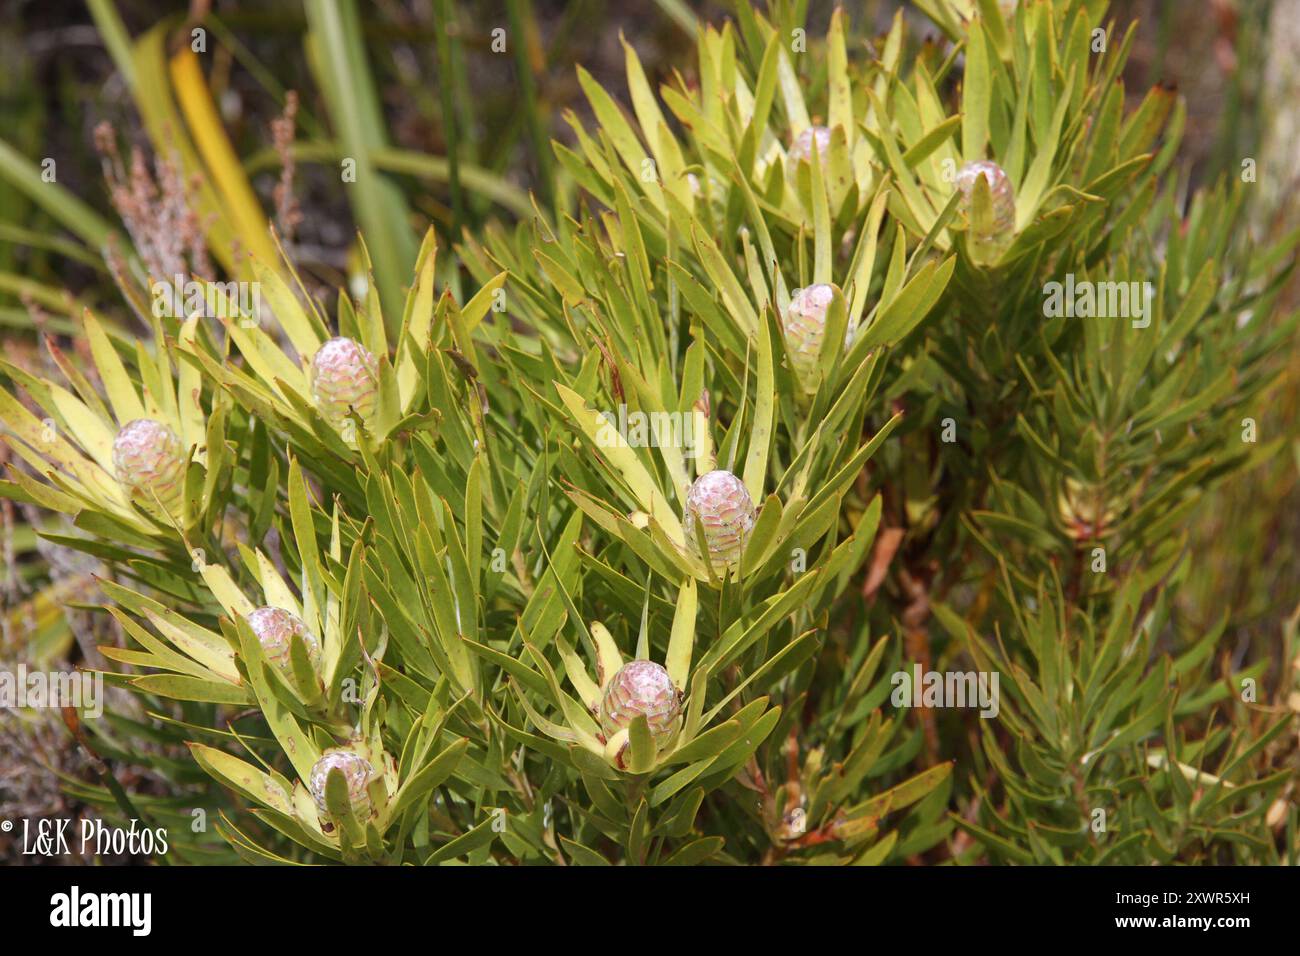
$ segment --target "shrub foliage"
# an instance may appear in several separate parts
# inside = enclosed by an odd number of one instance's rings
[[[1191,620],[1177,600],[1189,572],[1187,527],[1217,485],[1279,450],[1250,428],[1294,325],[1275,308],[1295,240],[1267,249],[1245,241],[1241,183],[1185,196],[1175,162],[1185,108],[1159,86],[1130,108],[1120,74],[1133,35],[1108,23],[1100,0],[1021,3],[928,0],[920,5],[952,42],[917,44],[901,18],[873,45],[854,39],[837,11],[824,37],[806,36],[793,5],[737,6],[735,22],[699,30],[696,81],[653,86],[626,42],[626,88],[608,91],[578,67],[591,114],[553,154],[575,202],[466,234],[455,252],[473,287],[452,294],[433,230],[420,248],[400,316],[374,279],[328,314],[263,231],[222,268],[261,289],[263,316],[246,315],[226,283],[194,274],[201,299],[176,316],[152,314],[143,269],[122,280],[153,336],[134,341],[88,312],[79,323],[94,370],[61,361],[62,384],[5,364],[0,416],[17,457],[0,494],[70,518],[44,536],[103,562],[105,609],[126,633],[105,678],[140,696],[147,720],[112,715],[84,727],[103,756],[149,766],[173,791],[164,799],[78,785],[83,797],[169,826],[178,857],[262,862],[519,863],[1275,862],[1284,854],[1267,814],[1290,777],[1271,757],[1292,720],[1253,696],[1269,665],[1223,654],[1230,620]],[[167,424],[184,447],[181,496],[127,480],[113,455],[118,430],[141,417]],[[705,511],[687,500],[697,477],[723,469],[751,505],[734,561],[710,554]],[[895,675],[926,671],[996,675],[996,712],[910,705]],[[322,400],[321,345],[341,335],[369,351],[339,406]],[[624,664],[656,661],[673,685],[657,711],[614,697],[645,692]],[[249,616],[262,606],[288,610],[301,625],[270,641]],[[808,328],[790,319],[826,287]],[[1090,307],[1072,290],[1101,289]]]

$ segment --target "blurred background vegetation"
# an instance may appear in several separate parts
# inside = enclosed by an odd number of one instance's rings
[[[453,4],[444,0],[382,1],[336,8],[356,11],[364,42],[365,69],[377,97],[387,147],[382,164],[412,219],[433,221],[448,238],[493,218],[527,214],[530,191],[546,209],[567,187],[555,181],[550,139],[575,142],[566,113],[588,113],[573,67],[578,62],[615,90],[622,85],[621,33],[637,49],[653,88],[679,70],[690,81],[695,18],[718,22],[728,16],[728,3],[509,0]],[[105,121],[128,143],[147,144],[136,106],[112,48],[163,24],[201,26],[209,31],[203,65],[222,121],[265,207],[271,208],[280,165],[271,146],[271,124],[283,110],[287,90],[299,94],[297,191],[306,215],[298,235],[299,255],[327,288],[339,285],[357,224],[323,144],[345,138],[313,58],[311,36],[323,32],[310,3],[121,1],[113,2],[1,0],[0,97],[6,145],[31,160],[54,159],[58,182],[109,221],[113,220],[93,129]],[[1162,81],[1183,93],[1189,110],[1183,155],[1189,188],[1238,169],[1241,157],[1256,155],[1271,118],[1262,96],[1268,58],[1269,20],[1274,8],[1295,5],[1271,0],[1212,0],[1192,4],[1167,0],[1120,0],[1112,5],[1112,19],[1140,23],[1125,79],[1134,92]],[[15,229],[48,234],[51,217],[8,181],[0,177],[0,218],[7,228],[0,249],[0,306],[5,326],[28,328],[14,275],[110,306],[115,297],[96,265],[24,243]],[[893,0],[864,0],[845,9],[859,45],[885,32],[899,7],[920,26],[927,22],[919,9]],[[835,3],[807,2],[810,31],[822,30]],[[494,49],[494,29],[508,37],[504,50]],[[125,32],[111,40],[109,26]]]
[[[138,146],[153,154],[140,103],[171,83],[162,55],[152,62],[133,54],[130,44],[155,32],[160,43],[201,28],[206,48],[199,61],[218,116],[263,210],[276,210],[285,158],[294,159],[292,189],[300,215],[287,237],[291,256],[324,300],[355,279],[357,228],[367,234],[382,290],[408,276],[423,225],[433,222],[446,249],[493,220],[510,223],[537,208],[550,217],[572,209],[574,186],[558,174],[549,143],[575,141],[567,115],[589,112],[573,67],[579,62],[612,91],[623,91],[622,35],[636,48],[653,87],[679,71],[690,82],[696,18],[718,22],[729,15],[729,4],[660,0],[506,0],[457,4],[448,0],[151,2],[147,0],[0,0],[0,346],[9,362],[35,371],[43,368],[40,334],[66,334],[81,305],[90,305],[127,336],[143,330],[119,294],[103,246],[121,219],[107,188],[101,124],[108,124],[122,157]],[[1140,22],[1125,78],[1132,98],[1158,82],[1178,89],[1188,106],[1180,169],[1187,189],[1240,174],[1242,160],[1270,154],[1282,160],[1258,167],[1299,170],[1300,4],[1297,0],[1116,0],[1112,18]],[[1227,612],[1236,629],[1219,649],[1234,660],[1270,658],[1267,688],[1293,683],[1300,576],[1300,444],[1295,439],[1300,386],[1300,361],[1293,356],[1290,371],[1258,416],[1262,441],[1289,433],[1290,452],[1216,494],[1198,518],[1192,586],[1183,590],[1184,614],[1208,627]],[[28,514],[0,501],[0,662],[91,658],[104,624],[75,609],[94,597],[93,563],[39,542]],[[32,763],[78,778],[87,768],[59,728],[15,728],[9,715],[0,718],[0,817],[29,812],[53,814],[77,799],[77,787],[61,794],[55,775],[29,773]],[[1296,183],[1259,180],[1253,222],[1261,240],[1297,225]],[[927,22],[919,9],[889,0],[845,4],[854,43],[867,44],[886,30],[900,6],[918,26]],[[340,158],[360,152],[385,174],[373,192],[338,188]],[[277,144],[274,130],[291,96],[297,99],[293,145]],[[824,31],[834,3],[808,3],[809,33]],[[455,289],[463,277],[452,254],[440,258],[441,279]],[[148,792],[149,780],[123,780],[132,792]],[[38,194],[43,170],[58,187]],[[173,131],[155,125],[153,142]]]

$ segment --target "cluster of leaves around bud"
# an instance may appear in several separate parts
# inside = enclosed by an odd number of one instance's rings
[[[1191,421],[1232,415],[1267,382],[1269,345],[1238,328],[1238,314],[1267,315],[1277,290],[1276,254],[1257,258],[1228,238],[1240,197],[1217,191],[1193,200],[1193,230],[1177,230],[1170,166],[1182,109],[1162,90],[1125,117],[1121,45],[1094,60],[1085,41],[1103,14],[1099,3],[1025,4],[1008,20],[991,5],[929,0],[925,8],[961,47],[940,61],[933,46],[914,55],[901,17],[874,59],[849,59],[844,15],[836,13],[818,56],[791,58],[787,24],[740,5],[736,25],[699,33],[699,89],[669,85],[658,98],[626,46],[630,115],[580,68],[597,126],[555,152],[583,193],[580,212],[468,237],[460,255],[480,288],[462,304],[435,292],[436,248],[426,236],[401,322],[386,323],[374,287],[328,322],[286,262],[249,261],[276,323],[158,324],[153,349],[125,350],[90,316],[84,324],[109,403],[75,375],[72,389],[12,373],[59,425],[54,441],[11,395],[0,391],[0,414],[34,469],[0,491],[76,517],[86,547],[132,577],[104,587],[133,646],[104,651],[124,668],[109,678],[145,696],[237,806],[215,829],[245,860],[883,863],[937,854],[966,861],[1183,860],[1270,853],[1260,808],[1281,782],[1259,774],[1257,716],[1211,690],[1214,633],[1188,642],[1172,605],[1181,551],[1175,528],[1210,483],[1247,464],[1251,453]],[[887,709],[891,680],[926,639],[935,654],[1002,674],[1001,720]],[[1039,289],[1062,274],[1155,278],[1149,328],[1044,317]],[[180,441],[183,481],[170,443],[115,461],[115,422],[160,421]],[[670,424],[650,442],[633,441],[616,426],[621,408]],[[1220,703],[1247,728],[1232,740],[1205,728]],[[1112,571],[1087,576],[1085,544],[1106,547]],[[1115,832],[1104,836],[1085,825],[1108,800]],[[1173,659],[1153,655],[1157,634],[1181,647]],[[165,509],[155,514],[129,490],[145,486]]]

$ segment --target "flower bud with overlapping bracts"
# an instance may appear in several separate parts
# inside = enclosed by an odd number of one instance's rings
[[[328,819],[330,815],[326,798],[326,787],[330,772],[336,769],[342,773],[346,783],[349,803],[354,814],[361,819],[368,818],[372,812],[372,803],[367,787],[378,775],[370,761],[355,751],[344,748],[334,748],[323,753],[313,766],[309,778],[309,789],[320,815]]]
[[[1015,200],[1013,188],[1007,175],[999,165],[990,161],[982,160],[966,164],[957,173],[956,182],[961,195],[959,207],[968,224],[968,247],[972,260],[979,265],[993,265],[1000,259],[1015,238]],[[991,218],[981,218],[975,209],[975,193],[978,181],[982,176],[990,190]]]
[[[147,504],[159,502],[169,511],[174,511],[181,502],[187,463],[185,449],[179,437],[168,425],[153,419],[143,418],[131,421],[120,430],[113,443],[112,456],[117,479],[138,499]]]
[[[248,623],[257,637],[268,660],[275,666],[285,671],[289,671],[292,640],[296,634],[304,642],[309,662],[314,670],[319,667],[321,653],[320,642],[307,628],[304,622],[290,611],[278,607],[264,606],[252,611],[247,617]]]
[[[783,322],[787,356],[799,382],[805,391],[814,391],[817,367],[825,331],[828,311],[834,296],[834,288],[827,284],[817,284],[795,290],[785,314]]]
[[[366,421],[373,414],[378,404],[378,366],[375,356],[361,344],[350,338],[337,337],[324,342],[311,361],[310,380],[313,398],[323,416],[337,426],[347,419],[350,409]]]
[[[607,740],[629,725],[638,716],[645,716],[656,750],[662,749],[676,731],[681,709],[681,695],[664,667],[650,660],[634,660],[623,666],[609,681],[601,701],[599,716],[602,733]]]
[[[702,541],[715,571],[723,572],[738,563],[756,519],[755,506],[745,483],[730,471],[718,469],[699,476],[689,489],[686,501],[684,527],[687,549],[693,555],[699,555]]]

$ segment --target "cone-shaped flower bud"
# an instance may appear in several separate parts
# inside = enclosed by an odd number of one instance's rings
[[[319,641],[307,628],[304,622],[294,614],[282,608],[265,605],[248,614],[247,621],[257,637],[268,660],[275,666],[287,672],[291,669],[290,657],[293,635],[299,635],[304,642],[308,658],[313,669],[318,669],[321,651]]]
[[[377,775],[371,763],[359,754],[345,748],[335,748],[325,752],[312,767],[309,779],[309,788],[320,815],[329,818],[329,812],[326,800],[326,787],[329,774],[334,769],[341,771],[346,781],[350,804],[356,816],[363,820],[371,816],[372,806],[367,787]]]
[[[998,261],[1015,238],[1015,200],[1012,186],[1005,172],[994,162],[982,160],[966,164],[957,173],[956,182],[961,194],[959,208],[969,226],[968,247],[972,260],[979,265],[989,265]],[[986,181],[990,195],[991,215],[982,218],[975,208],[975,194],[977,181],[981,176]]]
[[[687,549],[693,555],[699,555],[701,536],[715,571],[722,572],[738,563],[756,519],[755,507],[746,485],[730,471],[718,469],[697,477],[688,492],[685,506],[684,529]]]
[[[1117,513],[1102,487],[1083,483],[1067,477],[1063,490],[1058,497],[1058,513],[1073,538],[1080,541],[1098,538],[1110,530],[1116,519]]]
[[[797,378],[802,386],[809,391],[814,389],[818,359],[824,336],[828,311],[834,295],[833,287],[826,284],[817,284],[794,291],[783,322],[787,354]]]
[[[118,480],[146,505],[154,503],[155,497],[171,512],[179,505],[183,492],[187,462],[184,445],[174,431],[167,425],[152,419],[143,418],[131,421],[120,430],[114,441],[112,451],[114,466]]]
[[[802,161],[812,163],[813,145],[815,140],[820,165],[824,169],[828,166],[831,141],[831,130],[824,126],[811,126],[802,130],[792,143],[789,152],[790,166],[792,170]]]
[[[364,420],[369,418],[376,409],[378,397],[378,366],[375,356],[358,342],[346,337],[335,337],[323,344],[312,359],[310,377],[313,396],[323,416],[337,426],[346,421],[350,407]]]
[[[602,733],[607,740],[629,725],[638,714],[645,717],[657,751],[665,745],[676,729],[681,703],[681,696],[664,667],[650,660],[633,660],[618,670],[608,684],[601,702],[599,716]]]

